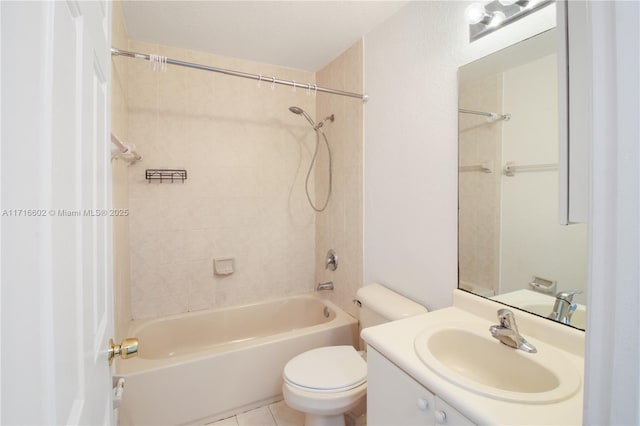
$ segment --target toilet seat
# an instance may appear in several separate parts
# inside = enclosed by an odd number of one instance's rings
[[[311,392],[338,392],[350,390],[366,383],[367,366],[365,361],[352,346],[330,346],[315,349],[305,352],[291,359],[284,368],[283,377],[285,382],[290,385]]]

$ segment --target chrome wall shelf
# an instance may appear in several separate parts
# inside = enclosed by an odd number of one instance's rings
[[[179,181],[183,183],[187,178],[187,171],[183,169],[146,169],[145,176],[148,181],[157,180],[161,183],[167,182],[173,183]]]

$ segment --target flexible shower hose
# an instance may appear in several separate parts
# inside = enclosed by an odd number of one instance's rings
[[[326,136],[324,132],[321,127],[319,127],[314,129],[316,133],[316,139],[315,150],[307,174],[305,182],[305,190],[308,201],[312,208],[317,212],[321,212],[325,210],[328,204],[331,195],[332,189],[332,159],[330,147]],[[317,156],[320,139],[320,134],[322,134],[328,153],[329,167],[329,186],[328,191],[325,202],[321,208],[316,207],[309,194],[309,180],[311,172],[315,164]]]

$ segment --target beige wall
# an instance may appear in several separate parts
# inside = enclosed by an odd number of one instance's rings
[[[264,299],[312,291],[314,284],[315,216],[306,199],[304,181],[315,141],[314,133],[306,121],[287,109],[295,104],[314,116],[316,97],[304,90],[278,86],[273,89],[269,83],[239,78],[169,65],[167,72],[154,72],[147,61],[128,60],[129,138],[135,141],[145,160],[129,168],[131,295],[133,318],[141,318],[259,301]],[[163,55],[181,60],[304,82],[316,82],[312,73],[130,40],[130,50]],[[146,168],[186,169],[189,177],[184,183],[148,183],[145,179]],[[213,258],[235,258],[235,272],[227,276],[213,275]]]
[[[335,122],[326,124],[323,128],[328,138],[332,153],[333,176],[332,195],[326,210],[316,214],[316,282],[333,281],[335,289],[330,297],[337,304],[355,316],[356,310],[352,302],[355,297],[357,289],[362,286],[362,207],[363,103],[360,99],[323,94],[319,94],[317,102],[317,116],[319,120],[331,114],[335,114]],[[363,93],[363,43],[359,41],[316,74],[318,85],[359,93]],[[319,166],[316,172],[316,191],[321,202],[327,191],[327,157],[325,149],[320,149]],[[335,249],[339,259],[339,265],[336,271],[325,270],[326,253],[330,249]]]
[[[125,337],[127,326],[131,316],[129,255],[129,216],[116,216],[113,223],[113,268],[114,284],[115,338],[117,342]],[[112,57],[112,83],[111,87],[112,115],[111,131],[123,141],[128,141],[128,118],[127,89],[128,59],[120,57]],[[113,207],[119,209],[128,209],[129,205],[128,178],[128,165],[125,161],[117,159],[111,162],[113,181]],[[114,47],[124,48],[128,47],[128,41],[120,1],[113,2],[112,43]]]

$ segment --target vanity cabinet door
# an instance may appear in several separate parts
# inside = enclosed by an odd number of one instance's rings
[[[367,425],[372,426],[389,426],[436,425],[434,413],[435,399],[433,394],[372,348],[368,346],[367,357],[368,374],[367,379]]]
[[[367,397],[367,425],[372,426],[394,426],[398,425],[409,426],[417,425],[426,426],[439,425],[462,426],[475,425],[471,421],[451,406],[417,382],[389,360],[369,346],[367,353],[368,378]]]
[[[440,398],[436,397],[434,410],[435,424],[438,425],[463,426],[470,426],[475,424],[451,406]]]

